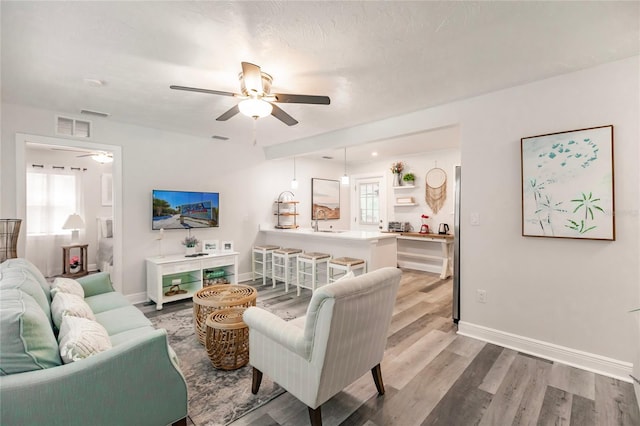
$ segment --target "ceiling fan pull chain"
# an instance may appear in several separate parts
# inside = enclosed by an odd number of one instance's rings
[[[257,135],[256,128],[257,118],[259,117],[254,117],[253,122],[253,146],[256,146],[257,144]]]

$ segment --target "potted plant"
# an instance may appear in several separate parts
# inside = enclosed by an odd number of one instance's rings
[[[403,176],[403,181],[407,182],[407,184],[412,185],[414,184],[415,179],[415,175],[411,172],[407,173]]]
[[[73,273],[79,272],[80,267],[79,261],[80,262],[79,256],[72,256],[69,261],[70,272]]]
[[[200,241],[194,236],[188,235],[182,242],[182,243],[186,248],[186,254],[188,255],[195,254],[195,250],[197,245]]]

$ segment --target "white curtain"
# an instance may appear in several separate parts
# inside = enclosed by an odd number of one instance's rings
[[[27,218],[26,222],[27,234],[25,257],[35,265],[48,277],[61,274],[63,270],[62,246],[70,243],[71,230],[63,230],[62,227],[70,214],[77,213],[84,219],[84,206],[82,182],[82,170],[64,166],[35,165],[29,164],[27,172]],[[81,239],[84,237],[84,230],[80,230]]]

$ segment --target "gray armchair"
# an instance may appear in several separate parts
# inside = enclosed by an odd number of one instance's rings
[[[379,396],[384,394],[384,387],[380,368],[401,274],[397,268],[383,268],[357,277],[341,280],[322,287],[314,293],[309,304],[303,330],[260,308],[253,307],[246,309],[243,319],[250,329],[250,363],[253,367],[252,393],[258,392],[263,373],[267,375],[298,399],[308,406],[312,425],[322,425],[321,405],[364,374],[371,370]]]

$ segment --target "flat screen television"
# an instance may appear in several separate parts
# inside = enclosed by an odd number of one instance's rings
[[[219,226],[219,193],[207,192],[198,192],[163,190],[152,190],[153,201],[152,210],[152,230],[171,229],[207,228]]]

